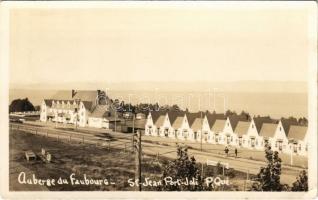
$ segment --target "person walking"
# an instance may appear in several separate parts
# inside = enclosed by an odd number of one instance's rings
[[[235,148],[235,156],[237,159],[238,152],[237,148]]]
[[[229,150],[227,146],[226,146],[224,150],[227,157],[228,157]]]

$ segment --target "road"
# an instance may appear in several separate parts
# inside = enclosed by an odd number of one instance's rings
[[[53,127],[48,126],[42,127],[38,127],[30,125],[18,124],[20,130],[24,130],[34,134],[38,134],[44,136],[56,138],[58,140],[69,140],[72,142],[84,142],[85,144],[100,145],[104,146],[107,148],[116,148],[127,149],[131,148],[131,143],[132,139],[130,135],[123,133],[118,133],[110,132],[106,134],[108,135],[98,132],[86,132],[82,129],[80,130],[84,132],[77,132],[73,130],[58,130]],[[194,149],[188,149],[189,154],[195,156],[196,161],[202,163],[206,163],[207,160],[217,161],[227,163],[229,163],[230,167],[236,170],[251,174],[257,174],[261,166],[265,166],[267,164],[265,162],[250,160],[241,158],[227,157],[218,154],[214,154],[210,152],[202,152],[198,150]],[[176,158],[176,146],[171,146],[153,143],[147,140],[142,143],[143,151],[144,154],[157,155],[172,159]],[[285,166],[283,165],[282,169],[281,182],[283,183],[290,184],[295,181],[299,173],[304,168]],[[15,130],[18,127],[15,125],[11,124]],[[116,140],[110,140],[107,138],[112,138]]]

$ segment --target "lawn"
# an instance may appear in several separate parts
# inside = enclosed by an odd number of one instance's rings
[[[117,149],[109,149],[94,145],[83,144],[79,142],[74,141],[70,144],[66,140],[62,141],[58,141],[54,138],[49,138],[24,132],[19,130],[10,131],[10,183],[9,187],[11,191],[36,191],[40,190],[63,191],[133,191],[139,188],[129,186],[128,179],[135,179],[135,157],[133,153]],[[88,179],[101,180],[105,179],[115,184],[103,185],[105,184],[97,185],[93,184],[87,185],[58,184],[49,187],[33,185],[19,184],[18,177],[21,171],[26,173],[27,178],[31,178],[33,173],[39,179],[53,179],[58,180],[59,178],[69,180],[70,184],[70,175],[74,172],[76,179],[83,179],[84,173]],[[164,164],[168,162],[168,159],[161,157],[158,161],[156,157],[149,155],[143,155],[142,162],[142,179],[147,177],[153,180],[160,180]],[[42,147],[52,154],[52,163],[46,163],[39,159],[27,162],[24,155],[25,151],[30,150],[34,151],[39,156]],[[246,174],[233,170],[225,173],[230,177],[232,185],[228,190],[243,190],[244,179],[246,178]],[[216,175],[215,169],[211,166],[204,165],[204,177]],[[142,190],[157,190],[157,187],[143,187]]]

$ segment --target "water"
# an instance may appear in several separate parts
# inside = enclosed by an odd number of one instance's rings
[[[220,93],[206,92],[193,92],[175,91],[177,92],[169,91],[135,91],[131,90],[123,91],[113,91],[109,90],[108,95],[113,99],[117,99],[124,100],[126,103],[130,102],[133,104],[144,102],[145,103],[153,103],[157,102],[161,105],[169,104],[167,105],[177,104],[183,109],[187,108],[191,111],[206,110],[221,112],[228,109],[233,110],[239,113],[243,110],[248,112],[252,115],[269,115],[274,118],[287,117],[291,116],[298,117],[307,117],[307,108],[308,104],[307,99],[307,93],[294,93],[254,92],[224,92]],[[31,102],[35,105],[39,105],[44,98],[50,98],[55,94],[56,90],[16,90],[14,89],[10,91],[9,99],[11,103],[12,99],[28,97]]]

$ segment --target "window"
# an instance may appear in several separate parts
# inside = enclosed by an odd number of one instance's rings
[[[228,128],[230,125],[228,122],[227,124]]]
[[[233,142],[233,136],[231,136],[231,142]]]
[[[301,144],[299,144],[299,150],[301,150]]]
[[[254,128],[254,125],[252,123],[252,128]]]
[[[281,127],[279,127],[280,132],[281,131]]]

